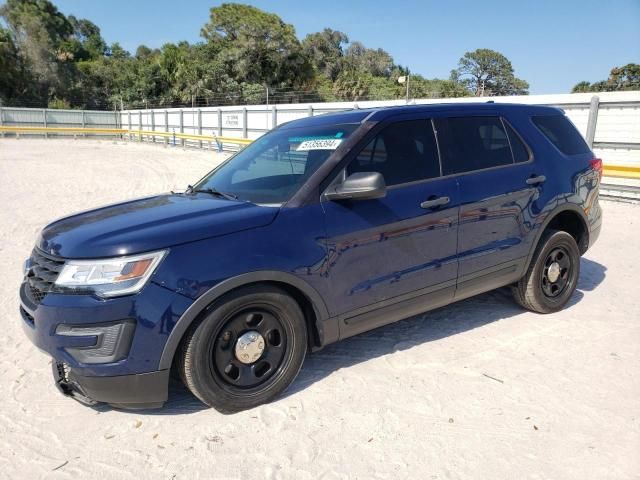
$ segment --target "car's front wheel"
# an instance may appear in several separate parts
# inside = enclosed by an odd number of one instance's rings
[[[515,300],[525,308],[538,313],[551,313],[562,309],[567,303],[576,289],[580,271],[580,253],[575,240],[571,235],[563,231],[550,230],[543,235],[537,247],[530,265],[526,273],[512,288]]]
[[[280,288],[268,285],[256,285],[239,289],[223,297],[210,306],[197,324],[191,327],[182,343],[177,360],[183,382],[201,401],[223,413],[232,413],[257,406],[272,400],[287,388],[297,376],[304,359],[307,347],[307,335],[303,313],[295,300]]]

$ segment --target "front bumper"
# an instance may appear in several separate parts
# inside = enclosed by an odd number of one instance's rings
[[[169,370],[127,375],[108,377],[85,376],[79,375],[63,363],[53,361],[52,366],[54,381],[56,386],[60,392],[86,405],[95,405],[99,403],[107,403],[116,408],[133,409],[141,409],[160,408],[167,400],[168,392]]]
[[[169,334],[180,317],[193,302],[188,298],[153,283],[148,283],[139,294],[107,299],[103,299],[89,295],[48,294],[39,304],[34,304],[24,292],[24,283],[20,290],[20,308],[23,330],[32,343],[53,358],[55,384],[62,393],[88,404],[103,402],[124,408],[148,408],[161,406],[167,398],[169,370],[159,368],[160,359]],[[136,324],[125,356],[116,361],[101,363],[82,363],[77,354],[78,349],[90,349],[96,345],[96,336],[60,334],[59,325],[85,327],[112,322],[119,322],[126,320]]]

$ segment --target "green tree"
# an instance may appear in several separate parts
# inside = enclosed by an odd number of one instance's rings
[[[366,47],[360,42],[357,41],[350,44],[345,53],[346,68],[351,68],[360,71],[366,72],[374,76],[378,76],[389,77],[394,67],[393,58],[387,52],[382,49],[371,49]]]
[[[218,7],[213,7],[210,12],[210,20],[201,30],[202,36],[210,43],[219,45],[219,58],[224,64],[232,77],[243,82],[271,86],[299,86],[312,79],[313,71],[309,58],[303,54],[302,47],[296,36],[294,27],[283,22],[277,15],[265,12],[255,7],[247,5],[226,3]]]
[[[621,67],[615,67],[611,69],[608,79],[592,83],[585,81],[580,82],[572,88],[572,93],[591,92],[621,91],[632,90],[636,90],[640,89],[640,64],[630,63]]]
[[[74,16],[69,16],[68,20],[73,29],[73,37],[67,42],[74,44],[77,52],[74,57],[75,60],[94,60],[103,56],[107,50],[107,46],[101,35],[100,29],[95,24],[88,20],[84,19],[78,19]]]
[[[25,84],[24,79],[24,71],[21,64],[17,48],[9,31],[0,26],[0,104],[5,103],[16,98],[22,97],[24,93],[23,89]]]
[[[587,92],[591,91],[591,86],[590,82],[586,81],[581,81],[572,88],[572,93],[580,93]]]
[[[73,58],[69,51],[63,48],[65,41],[73,34],[73,28],[65,16],[57,10],[56,6],[45,0],[8,0],[0,9],[0,16],[6,21],[23,62],[37,83],[33,87],[37,95],[46,101],[50,96],[61,92],[65,86],[65,80],[70,80],[61,65]]]
[[[302,43],[303,52],[310,60],[316,73],[329,79],[334,82],[343,67],[344,53],[343,46],[347,44],[349,40],[346,34],[327,28],[320,32],[312,33],[306,36]]]
[[[466,52],[459,61],[457,69],[452,70],[450,80],[464,85],[475,96],[495,95],[519,95],[528,94],[529,83],[516,77],[511,62],[503,55],[496,51],[488,49],[478,49],[472,52]]]
[[[635,90],[640,89],[640,64],[630,63],[621,67],[615,67],[611,70],[609,78],[607,82],[611,88],[612,91],[629,90]]]

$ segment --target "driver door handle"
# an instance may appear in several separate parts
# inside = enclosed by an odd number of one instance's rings
[[[529,185],[535,185],[540,184],[546,181],[546,177],[544,175],[541,175],[537,176],[533,176],[527,179],[526,182]]]
[[[449,197],[444,196],[425,201],[420,204],[420,207],[424,209],[434,208],[435,207],[447,205],[450,201]]]

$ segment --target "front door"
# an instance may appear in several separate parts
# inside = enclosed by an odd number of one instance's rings
[[[375,327],[366,318],[366,311],[386,308],[398,302],[422,297],[426,302],[431,294],[445,304],[453,297],[457,273],[456,244],[459,197],[456,179],[442,179],[437,147],[431,119],[417,119],[392,122],[379,132],[346,168],[345,176],[357,172],[378,171],[384,176],[387,186],[386,198],[370,200],[331,201],[323,199],[326,222],[328,257],[325,273],[330,285],[331,299],[329,307],[333,315],[338,315],[345,319],[365,314],[364,321],[351,327],[349,335]]]

